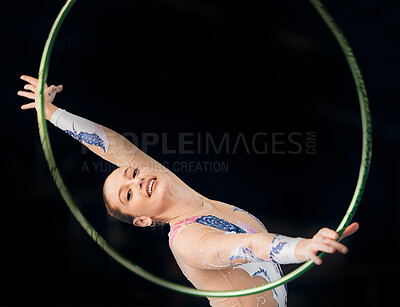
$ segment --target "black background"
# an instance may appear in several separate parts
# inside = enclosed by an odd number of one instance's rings
[[[143,145],[146,133],[168,136],[167,149],[179,149],[178,135],[192,132],[192,154],[166,153],[161,140],[146,151],[160,162],[173,166],[176,161],[225,163],[226,170],[211,169],[173,169],[182,179],[205,196],[239,206],[257,216],[271,232],[308,237],[324,226],[336,228],[348,207],[356,184],[361,154],[361,128],[357,97],[349,68],[334,38],[308,1],[210,1],[202,0],[118,1],[80,1],[75,4],[61,29],[52,55],[48,84],[64,84],[64,91],[55,98],[57,106],[126,134],[138,136],[138,146]],[[42,50],[52,24],[64,1],[14,1],[2,3],[1,17],[2,97],[1,193],[0,305],[135,306],[207,306],[207,300],[164,290],[130,273],[101,250],[80,227],[66,207],[51,178],[41,149],[34,110],[21,111],[19,106],[28,101],[15,95],[25,84],[19,79],[20,74],[37,75]],[[400,77],[398,36],[400,28],[399,4],[395,1],[329,1],[324,3],[349,40],[364,76],[370,100],[373,125],[373,156],[370,174],[362,202],[354,220],[360,222],[360,231],[345,241],[351,251],[345,256],[337,254],[324,258],[324,264],[290,283],[288,302],[290,306],[380,306],[399,303],[394,277],[398,273],[400,178],[399,149],[400,133],[398,96],[396,92]],[[52,146],[59,168],[76,202],[93,225],[118,251],[147,270],[169,280],[188,285],[169,252],[167,240],[168,226],[151,230],[137,228],[115,221],[107,216],[101,197],[102,184],[113,167],[102,161],[62,132],[49,125]],[[226,134],[230,139],[230,148],[219,153],[197,149],[207,134],[217,142]],[[258,138],[256,146],[268,145],[268,153],[261,155],[253,150],[252,139],[258,132],[267,133],[266,139]],[[295,154],[287,136],[300,132],[301,151]],[[316,154],[307,153],[307,132],[315,133]],[[234,142],[242,134],[251,151],[242,145],[233,150]],[[282,133],[279,138],[284,144],[278,144],[273,153],[272,133]],[[284,266],[284,272],[290,272],[295,266]]]

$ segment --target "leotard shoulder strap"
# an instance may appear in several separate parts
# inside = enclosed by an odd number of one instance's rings
[[[188,218],[175,223],[172,225],[171,226],[169,234],[168,233],[169,239],[169,244],[170,248],[172,247],[172,243],[173,239],[180,228],[185,225],[190,224],[196,223],[196,220],[201,216],[194,216],[189,218]]]
[[[191,217],[173,224],[171,227],[169,234],[169,244],[171,248],[172,242],[175,236],[180,228],[185,225],[196,223],[215,228],[230,233],[247,233],[242,228],[232,223],[225,220],[212,215],[208,215],[204,216],[197,216]]]

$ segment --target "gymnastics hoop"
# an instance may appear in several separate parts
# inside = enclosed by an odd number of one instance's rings
[[[118,262],[132,272],[153,283],[165,288],[182,293],[196,296],[219,297],[233,297],[254,294],[266,291],[291,281],[303,274],[315,265],[311,259],[280,279],[268,284],[248,289],[229,291],[206,291],[184,286],[168,281],[148,272],[130,261],[113,248],[106,240],[102,238],[82,214],[73,200],[58,170],[52,151],[44,111],[44,90],[47,77],[50,58],[54,43],[62,23],[76,0],[68,0],[59,13],[52,27],[45,45],[40,63],[38,83],[39,103],[37,115],[41,144],[52,176],[58,189],[71,212],[83,228],[102,249]],[[368,175],[372,150],[372,130],[368,100],[365,84],[352,50],[343,34],[319,0],[309,0],[333,34],[342,50],[350,68],[355,84],[359,100],[362,128],[362,153],[358,179],[353,197],[345,215],[336,231],[340,237],[345,229],[350,223],[360,203]],[[322,258],[325,253],[321,253],[317,256]]]

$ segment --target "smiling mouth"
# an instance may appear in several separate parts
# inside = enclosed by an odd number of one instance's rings
[[[152,178],[149,183],[147,187],[147,193],[149,197],[151,197],[153,192],[153,188],[155,183],[157,179],[156,178]]]

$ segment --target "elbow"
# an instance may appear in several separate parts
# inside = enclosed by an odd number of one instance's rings
[[[266,233],[256,233],[251,235],[251,237],[248,248],[250,248],[256,255],[258,257],[265,260],[269,260],[270,258],[270,252],[271,240],[268,235],[270,235]]]

